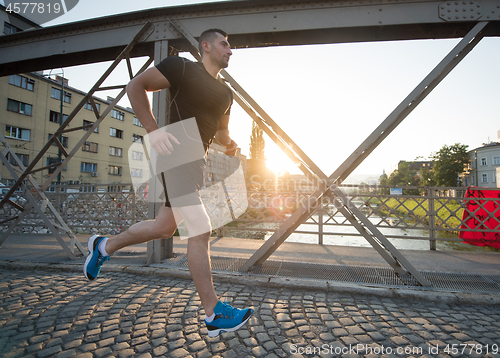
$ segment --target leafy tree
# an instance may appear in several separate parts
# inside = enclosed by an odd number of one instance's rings
[[[434,172],[428,167],[420,169],[420,181],[419,185],[422,186],[435,186],[434,176]]]
[[[252,132],[250,138],[250,158],[256,161],[265,163],[266,159],[265,156],[265,143],[263,135],[263,130],[257,125],[254,120],[252,123]]]
[[[269,175],[269,171],[266,166],[265,147],[265,141],[263,135],[263,130],[259,128],[256,122],[252,122],[252,130],[250,138],[250,159],[247,161],[248,165],[248,172],[247,174],[251,184],[262,184]]]
[[[416,170],[411,169],[412,162],[401,161],[398,166],[398,169],[393,172],[389,177],[388,182],[390,186],[418,186],[419,184],[420,178]],[[408,189],[405,194],[412,195],[418,195],[419,191],[416,189]]]
[[[469,146],[457,143],[449,146],[445,145],[437,152],[432,154],[431,158],[434,162],[432,179],[437,186],[446,186],[450,187],[457,186],[458,175],[463,172],[470,161],[467,151]]]

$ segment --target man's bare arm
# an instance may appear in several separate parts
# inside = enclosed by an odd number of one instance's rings
[[[215,139],[221,144],[226,147],[225,154],[229,156],[234,156],[237,148],[237,144],[230,138],[228,126],[229,120],[229,115],[224,115],[220,120],[218,129],[215,135]]]
[[[130,81],[126,88],[129,99],[134,113],[141,123],[149,135],[149,139],[151,146],[156,153],[168,155],[173,151],[173,147],[171,141],[175,143],[180,144],[172,134],[160,130],[152,112],[150,103],[146,92],[154,92],[170,87],[170,83],[157,68],[152,67]]]
[[[154,92],[170,87],[170,83],[157,68],[152,67],[130,81],[126,88],[130,102],[135,114],[148,133],[155,131],[159,128],[151,110],[151,106],[146,92]]]

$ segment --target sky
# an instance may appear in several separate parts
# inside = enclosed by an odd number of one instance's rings
[[[452,49],[460,39],[448,39],[278,47],[234,50],[227,70],[231,75],[326,174],[330,175],[372,132]],[[365,160],[345,183],[352,183],[393,171],[400,160],[426,159],[444,145],[465,144],[474,149],[490,141],[497,141],[500,128],[500,66],[500,38],[485,38],[476,47],[444,80]],[[127,0],[80,0],[77,6],[66,14],[44,25],[49,26],[104,16],[158,7],[181,5],[209,1]],[[84,91],[88,91],[110,64],[103,63],[64,69],[64,76],[69,79],[69,85]],[[235,103],[231,112],[230,134],[242,149],[242,153],[248,156],[251,126],[251,118]],[[267,166],[274,170],[286,170],[296,174],[300,172],[270,139],[266,138]],[[107,83],[124,83],[126,74],[124,65],[122,71],[114,75]],[[133,62],[137,70],[143,61],[137,60]],[[119,104],[129,106],[128,100],[124,99]]]

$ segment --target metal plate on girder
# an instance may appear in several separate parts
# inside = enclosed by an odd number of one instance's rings
[[[267,260],[261,265],[256,265],[249,271],[248,275],[273,277],[296,278],[308,280],[323,280],[333,283],[340,282],[382,287],[402,288],[423,289],[412,276],[399,277],[392,268],[384,267],[334,265],[299,262],[293,262],[273,260]],[[500,276],[475,274],[421,271],[421,272],[432,284],[432,289],[436,291],[487,293],[500,293]],[[242,258],[211,256],[212,272],[226,272],[237,273],[247,259]],[[187,254],[176,254],[175,258],[165,260],[160,264],[153,265],[157,267],[188,268]]]
[[[475,20],[479,19],[482,15],[482,7],[481,3],[473,0],[467,1],[449,1],[442,3],[439,7],[439,17],[446,21],[468,21]]]

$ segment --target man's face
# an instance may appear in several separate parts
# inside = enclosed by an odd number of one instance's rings
[[[210,45],[210,57],[213,62],[219,65],[221,69],[228,67],[229,58],[232,54],[229,43],[225,37],[221,33],[216,33],[217,37],[214,40]]]

